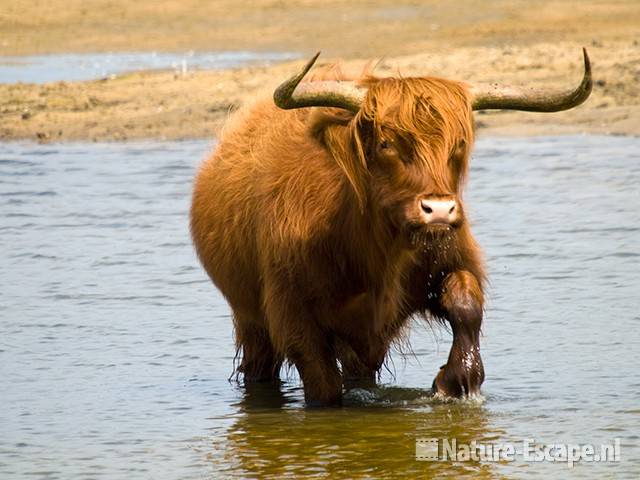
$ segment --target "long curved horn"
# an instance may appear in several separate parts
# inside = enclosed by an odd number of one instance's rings
[[[357,87],[353,81],[317,81],[300,83],[316,61],[321,52],[318,52],[306,65],[301,72],[281,84],[274,92],[273,98],[276,105],[283,109],[293,109],[316,106],[341,108],[354,112],[358,111],[366,94],[366,89]]]
[[[592,88],[591,66],[587,51],[583,47],[584,63],[584,74],[581,84],[575,89],[567,91],[547,90],[522,87],[501,86],[497,84],[471,86],[471,92],[473,96],[473,110],[497,109],[518,110],[538,112],[555,112],[570,109],[583,103],[590,95]]]

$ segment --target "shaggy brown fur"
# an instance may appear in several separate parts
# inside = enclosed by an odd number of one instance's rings
[[[433,388],[449,396],[477,393],[484,376],[478,340],[482,317],[484,276],[479,254],[462,211],[461,195],[473,139],[473,122],[469,95],[464,84],[436,78],[376,78],[368,76],[360,80],[369,90],[359,113],[316,107],[283,112],[267,97],[238,112],[229,122],[212,157],[206,161],[196,177],[191,214],[192,235],[201,263],[233,308],[237,347],[243,352],[240,369],[246,380],[275,380],[285,358],[295,364],[302,378],[308,404],[328,405],[340,402],[343,380],[350,378],[375,379],[390,346],[413,315],[430,315],[450,321],[454,340],[449,360],[436,377]],[[418,199],[424,196],[455,198],[460,211],[457,222],[445,231],[427,226],[421,220]]]

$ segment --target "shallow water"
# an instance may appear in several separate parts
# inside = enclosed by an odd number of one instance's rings
[[[133,52],[43,55],[16,57],[0,57],[0,83],[45,83],[59,81],[76,81],[103,78],[126,72],[145,70],[173,70],[180,73],[196,69],[225,69],[239,67],[245,65],[267,65],[274,62],[297,58],[296,54],[283,52],[253,52],[249,51],[213,52],[191,52],[182,53],[158,52]]]
[[[483,139],[477,144],[466,199],[477,237],[486,253],[491,283],[482,346],[487,378],[483,388],[485,402],[441,403],[428,398],[428,386],[449,351],[450,335],[441,329],[417,325],[412,329],[410,355],[395,354],[378,390],[348,392],[344,409],[304,410],[300,385],[292,371],[280,391],[229,382],[234,356],[229,308],[198,266],[188,235],[187,213],[193,172],[211,146],[205,142],[65,145],[0,144],[0,284],[0,477],[7,479],[27,474],[35,478],[275,478],[303,476],[359,478],[461,477],[639,478],[640,472],[640,332],[640,138],[572,137],[527,139]],[[519,444],[526,437],[541,443],[621,443],[620,463],[580,463],[571,470],[564,463],[490,462],[419,462],[414,459],[415,440],[422,437]]]

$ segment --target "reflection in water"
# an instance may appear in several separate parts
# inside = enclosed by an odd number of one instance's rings
[[[236,418],[221,441],[215,441],[214,448],[222,458],[213,456],[211,460],[216,464],[229,464],[228,473],[246,478],[276,478],[320,475],[329,478],[353,478],[361,476],[375,478],[403,478],[435,476],[457,478],[465,474],[478,478],[492,478],[492,465],[466,462],[454,465],[436,462],[415,462],[415,442],[417,438],[455,438],[460,443],[497,441],[503,433],[491,426],[486,409],[479,403],[462,402],[444,403],[431,400],[428,393],[398,388],[378,388],[361,404],[352,396],[351,406],[343,408],[316,409],[290,408],[291,401],[278,385],[247,385],[242,401],[236,404],[237,412]]]

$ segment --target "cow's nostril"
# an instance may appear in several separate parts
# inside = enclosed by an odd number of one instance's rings
[[[423,206],[423,210],[428,214],[431,214],[433,211],[431,207],[427,206]]]
[[[453,213],[455,209],[455,205],[451,207],[449,211],[449,214],[452,214]]]

